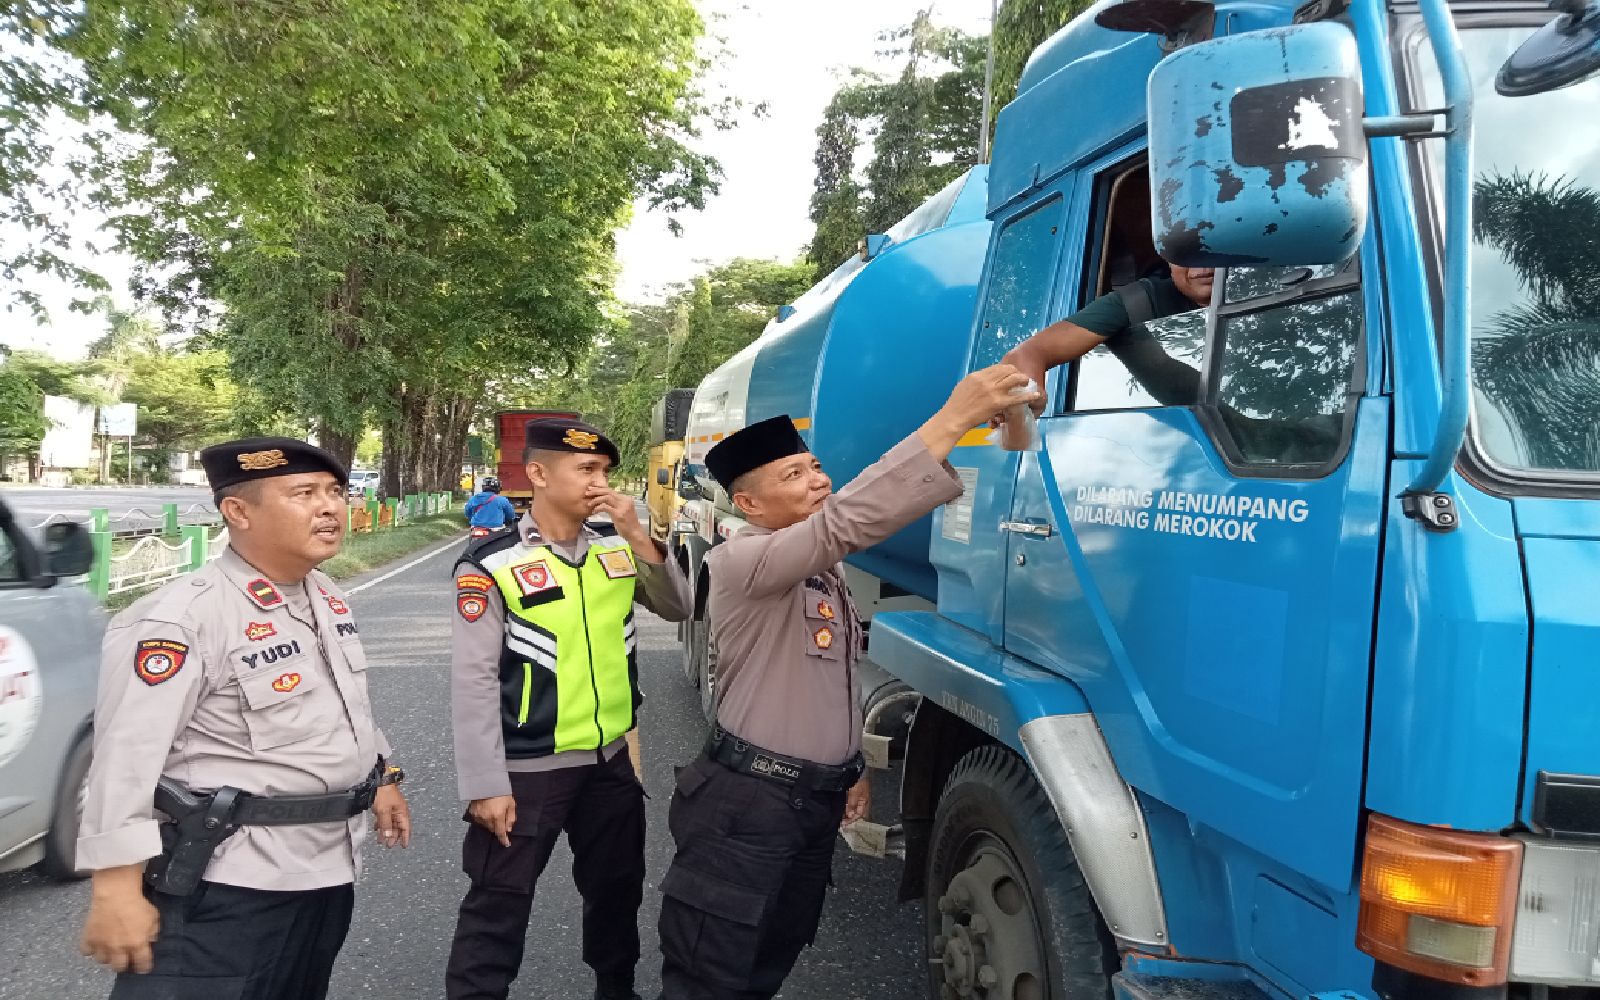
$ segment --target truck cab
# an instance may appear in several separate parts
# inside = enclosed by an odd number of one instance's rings
[[[863,383],[934,386],[903,409],[830,386],[825,357],[883,336],[876,323],[833,324],[820,366],[792,365],[781,389],[729,363],[703,386],[695,411],[725,397],[718,431],[788,411],[839,483],[915,428],[961,373],[995,363],[1037,330],[1170,264],[1216,268],[1210,301],[1139,320],[1137,349],[1102,347],[1049,374],[1037,451],[1005,452],[977,427],[950,458],[967,490],[907,535],[849,560],[871,620],[869,655],[912,703],[896,823],[904,837],[904,895],[924,901],[931,997],[1194,996],[1544,997],[1600,987],[1600,673],[1600,607],[1587,588],[1600,574],[1600,300],[1594,269],[1600,220],[1600,6],[1502,3],[1210,3],[1134,0],[1096,5],[1036,51],[998,123],[983,205],[990,232],[957,368],[947,372],[937,343],[856,374]],[[758,369],[776,337],[747,351]]]

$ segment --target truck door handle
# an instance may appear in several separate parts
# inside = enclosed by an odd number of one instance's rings
[[[1048,523],[1039,523],[1027,521],[1001,521],[1000,530],[1034,537],[1047,538],[1053,536],[1053,527]]]

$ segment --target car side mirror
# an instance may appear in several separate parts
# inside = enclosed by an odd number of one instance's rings
[[[1192,267],[1332,264],[1351,258],[1361,245],[1368,214],[1367,148],[1359,56],[1353,33],[1338,23],[1322,22],[1222,37],[1181,48],[1158,64],[1147,81],[1153,232],[1158,253],[1173,264]]]
[[[670,472],[665,468],[661,468],[656,471],[656,483],[660,486],[666,486],[670,485]]]
[[[44,572],[51,577],[76,577],[88,573],[93,565],[95,553],[91,536],[80,524],[71,522],[58,522],[46,526],[44,530]]]

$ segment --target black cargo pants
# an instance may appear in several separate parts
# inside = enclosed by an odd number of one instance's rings
[[[630,984],[641,952],[637,916],[642,900],[644,875],[645,815],[642,790],[625,749],[606,762],[541,772],[510,774],[517,816],[507,849],[486,828],[470,824],[463,845],[463,866],[472,883],[461,907],[446,972],[447,1000],[504,1000],[521,967],[535,887],[563,830],[573,854],[573,880],[583,900],[583,959],[602,981]]]
[[[153,948],[154,967],[149,974],[119,973],[110,995],[111,1000],[324,1000],[333,967],[350,925],[354,900],[353,885],[299,891],[266,891],[203,881],[193,894],[179,897],[147,890],[146,895],[159,911],[160,931]]]
[[[727,769],[702,757],[680,771],[668,818],[677,853],[661,885],[664,896],[659,926],[663,963],[663,1000],[765,1000],[778,992],[802,950],[814,941],[832,872],[832,860],[847,793],[806,791]]]

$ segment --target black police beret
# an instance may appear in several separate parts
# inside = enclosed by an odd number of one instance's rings
[[[258,437],[227,442],[206,448],[199,456],[212,491],[217,491],[239,484],[270,478],[304,473],[329,472],[343,485],[348,484],[348,473],[341,463],[323,449],[296,439],[276,437]]]
[[[525,449],[547,451],[589,454],[603,454],[609,457],[613,466],[620,464],[620,453],[615,444],[603,435],[597,428],[578,420],[567,418],[541,418],[528,422],[525,429]]]
[[[713,477],[726,489],[731,491],[733,482],[746,473],[774,461],[794,455],[808,453],[809,449],[788,415],[780,415],[756,423],[734,433],[711,448],[705,458],[707,467]]]

